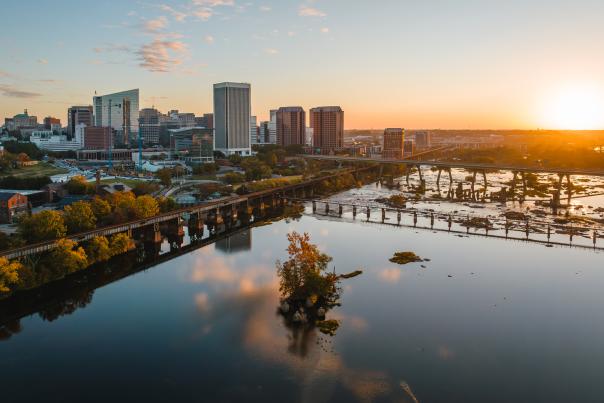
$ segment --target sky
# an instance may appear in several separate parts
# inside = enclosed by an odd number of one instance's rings
[[[346,129],[401,127],[412,129],[604,129],[604,0],[272,0],[256,1],[234,0],[33,0],[4,2],[0,44],[0,117],[11,116],[28,108],[30,115],[59,117],[65,123],[69,105],[90,104],[95,91],[102,94],[140,87],[142,108],[154,106],[163,112],[172,109],[199,114],[212,112],[212,84],[224,81],[247,82],[252,84],[252,113],[264,121],[274,107],[299,105],[307,109],[314,106],[339,105],[344,109]]]

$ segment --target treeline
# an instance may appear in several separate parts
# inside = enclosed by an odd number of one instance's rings
[[[129,251],[134,248],[134,242],[124,233],[114,235],[110,239],[100,235],[80,245],[64,237],[68,235],[80,233],[108,225],[122,223],[130,220],[147,218],[176,209],[177,205],[174,200],[162,197],[156,198],[149,195],[136,196],[133,192],[119,192],[103,197],[96,196],[90,201],[78,201],[66,207],[63,212],[54,210],[45,210],[34,214],[21,216],[18,221],[16,234],[9,236],[5,234],[0,235],[0,250],[44,241],[59,240],[56,248],[33,259],[28,259],[22,262],[0,258],[0,296],[9,294],[17,290],[32,288],[63,277],[76,271],[84,269],[95,263],[106,261],[112,257]]]
[[[6,189],[23,190],[40,189],[48,184],[52,183],[50,177],[46,176],[24,177],[7,176],[7,177],[0,178],[0,188]]]

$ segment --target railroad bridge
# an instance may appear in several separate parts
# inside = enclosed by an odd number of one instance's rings
[[[138,243],[144,245],[146,251],[157,255],[165,237],[173,248],[180,248],[183,243],[185,222],[188,228],[188,235],[195,241],[203,238],[204,227],[213,232],[220,225],[230,226],[237,221],[244,224],[250,221],[250,217],[263,217],[266,210],[282,206],[288,198],[297,197],[305,198],[314,196],[317,186],[324,182],[346,175],[352,175],[358,180],[375,170],[375,166],[353,169],[342,169],[336,173],[277,188],[259,191],[243,195],[230,197],[197,205],[189,206],[148,218],[130,221],[68,236],[67,238],[77,242],[87,241],[98,236],[109,236],[119,233],[126,233]],[[0,252],[0,256],[10,259],[26,257],[51,250],[57,246],[57,240],[52,240]]]

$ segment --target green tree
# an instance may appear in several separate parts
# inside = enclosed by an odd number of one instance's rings
[[[87,244],[85,248],[86,255],[88,256],[88,260],[90,264],[109,260],[111,257],[111,250],[109,244],[109,240],[104,236],[97,236],[90,240]]]
[[[14,261],[12,262],[4,257],[0,257],[0,294],[10,292],[11,290],[10,286],[15,285],[19,283],[19,273],[23,268],[22,264]]]
[[[119,233],[112,236],[110,243],[110,248],[111,256],[119,255],[125,253],[129,251],[135,247],[134,242],[126,233]]]
[[[160,181],[162,185],[167,187],[171,186],[172,180],[172,170],[168,168],[164,168],[155,173],[156,176]]]
[[[85,268],[88,266],[88,261],[85,249],[77,245],[77,243],[71,240],[65,238],[58,241],[56,247],[51,251],[50,260],[55,267],[59,267],[65,274],[69,274]]]
[[[147,218],[155,216],[159,213],[160,209],[157,201],[151,196],[147,195],[144,195],[137,198],[135,202],[135,214],[136,218]]]
[[[92,185],[87,182],[85,177],[77,175],[71,178],[65,185],[65,187],[70,194],[75,195],[84,195],[88,193],[92,190]]]
[[[227,184],[231,184],[231,185],[235,184],[239,184],[244,182],[246,177],[242,174],[237,172],[227,172],[222,178]]]
[[[65,207],[63,217],[69,233],[76,233],[90,230],[95,228],[97,219],[89,202],[79,201]]]
[[[65,236],[67,230],[61,213],[53,210],[46,210],[31,215],[21,217],[18,223],[18,232],[23,239],[30,243],[39,242],[49,240],[57,239]]]
[[[240,166],[245,170],[246,179],[249,181],[270,178],[272,174],[272,172],[269,166],[263,162],[254,157],[244,159]]]
[[[174,199],[170,197],[162,197],[164,196],[157,198],[157,200],[159,207],[161,213],[164,213],[172,211],[178,209],[178,205]]]
[[[242,161],[242,157],[239,155],[237,154],[233,154],[229,156],[228,159],[232,164],[236,165],[240,165]]]

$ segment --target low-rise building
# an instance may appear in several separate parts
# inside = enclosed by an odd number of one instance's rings
[[[0,223],[13,223],[15,217],[21,214],[29,212],[29,205],[27,196],[21,194],[17,192],[0,192]]]
[[[186,128],[170,130],[170,145],[173,153],[181,158],[188,163],[196,164],[214,162],[213,154],[214,146],[213,130],[199,127]]]

